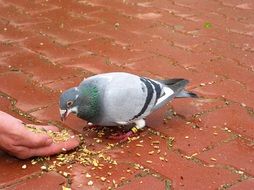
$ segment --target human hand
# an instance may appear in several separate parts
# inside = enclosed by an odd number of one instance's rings
[[[71,138],[64,142],[53,143],[53,139],[46,134],[41,134],[35,133],[27,129],[24,125],[21,120],[17,119],[6,113],[0,111],[0,148],[8,153],[17,157],[17,158],[24,159],[35,156],[46,156],[55,154],[73,149],[79,145],[79,140],[76,138]],[[53,126],[47,126],[33,125],[33,127],[48,130],[55,131],[55,132],[60,130],[57,127]]]

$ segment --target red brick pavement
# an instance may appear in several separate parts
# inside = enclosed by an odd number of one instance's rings
[[[84,135],[86,144],[92,144],[92,150],[104,150],[110,142],[113,146],[105,153],[119,164],[112,166],[107,164],[101,168],[93,168],[76,163],[67,169],[68,176],[61,171],[41,172],[40,164],[32,165],[30,160],[20,161],[1,152],[0,159],[0,189],[61,189],[66,186],[75,189],[220,189],[248,190],[254,189],[254,100],[254,24],[254,2],[250,0],[155,0],[148,1],[120,0],[103,1],[99,0],[87,1],[75,0],[0,0],[0,109],[28,122],[52,122],[64,127],[68,127]],[[141,133],[138,139],[118,146],[115,141],[110,141],[89,130],[83,130],[86,122],[71,116],[65,124],[60,122],[57,104],[60,92],[79,83],[82,79],[95,74],[113,71],[123,71],[156,78],[184,77],[190,80],[189,88],[200,95],[201,99],[176,100],[147,118],[148,127]],[[25,163],[27,168],[21,169]]]

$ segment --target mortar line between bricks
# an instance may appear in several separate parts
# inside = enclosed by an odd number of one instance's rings
[[[203,167],[211,168],[208,163],[195,157],[191,157],[191,159],[182,150],[178,149],[174,149],[170,148],[172,149],[167,150],[178,155],[184,159],[186,159],[186,160],[194,163],[199,165]],[[243,173],[241,176],[238,172],[242,170],[240,170],[232,166],[228,165],[222,165],[216,164],[218,165],[214,165],[214,167],[223,169],[232,172],[230,173],[235,173],[239,175],[239,177],[243,176],[252,177],[252,175],[244,172]],[[159,135],[156,133],[155,135],[160,136],[158,137],[162,138],[161,135]],[[157,131],[155,130],[148,128],[152,131]],[[237,180],[238,182],[241,178]],[[158,132],[161,134],[164,134],[162,133]],[[148,169],[150,169],[149,166]],[[167,178],[166,175],[165,178]],[[152,134],[154,134],[153,132]],[[166,137],[165,135],[164,137]]]
[[[34,117],[28,113],[25,112],[17,107],[16,106],[17,100],[9,95],[1,91],[0,92],[0,97],[6,98],[9,102],[10,100],[11,105],[11,109],[10,107],[11,111],[12,111],[25,118],[32,122],[40,123],[41,122]]]
[[[188,160],[195,161],[193,162],[200,164],[202,163],[205,167],[209,166],[210,165],[206,162],[197,158],[194,156],[188,156],[185,151],[184,151],[180,149],[174,149],[173,147],[169,147],[169,149],[168,150],[177,154],[178,154],[187,160]],[[222,144],[226,144],[237,139],[238,138],[239,138],[237,134],[233,134],[232,136],[225,140],[218,143],[217,142],[218,146],[216,146],[217,147]],[[169,138],[170,137],[166,137],[168,136],[164,134],[160,132],[159,133],[160,135],[158,135],[156,130],[149,128],[149,131],[158,136],[162,138],[161,135],[162,134],[165,138]],[[229,166],[228,167],[234,168],[234,171],[240,171],[242,170],[238,169],[235,167],[227,165],[223,165],[225,166]],[[251,174],[245,173],[249,175],[247,176],[252,176]],[[210,148],[208,151],[211,150]],[[194,162],[197,161],[200,161],[198,162]],[[215,145],[214,147],[212,148],[215,148]]]
[[[138,163],[132,162],[122,162],[120,163],[125,163],[127,164],[134,169],[138,170],[137,169],[138,168],[135,167],[139,167],[138,169],[141,172],[139,173],[134,176],[134,180],[136,180],[136,178],[140,178],[142,179],[144,177],[151,176],[155,178],[159,179],[163,181],[167,180],[172,181],[172,180],[168,178],[169,177],[163,175],[148,167],[142,165]],[[123,187],[124,187],[124,186],[129,184],[133,182],[133,178],[132,180],[127,180],[130,181],[125,183],[123,182],[119,184],[118,183],[119,187]]]
[[[236,183],[232,184],[230,184],[231,186],[224,188],[218,190],[224,190],[235,186],[240,183],[242,183],[250,179],[253,179],[254,181],[254,177],[250,177],[250,178],[243,179],[242,181],[236,181]]]
[[[55,66],[61,66],[59,65],[63,66],[60,64],[58,64],[53,61],[50,60],[47,56],[40,52],[34,51],[28,48],[24,47],[16,46],[14,44],[14,47],[17,47],[25,49],[34,54],[38,55],[38,56],[43,58],[51,64]],[[95,75],[95,73],[93,73],[83,68],[79,68],[79,70],[82,70],[85,74],[85,76],[86,78],[90,76]],[[116,64],[111,64],[117,67],[124,68],[125,68],[124,66],[120,66]],[[141,58],[139,59],[134,60],[137,61],[145,59],[146,58]],[[108,56],[102,55],[103,56],[99,56],[101,57],[108,58]],[[129,70],[133,70],[135,69],[131,69]],[[76,67],[75,69],[77,69]],[[59,80],[61,80],[60,78]],[[52,83],[54,83],[53,81]]]
[[[19,184],[25,181],[38,177],[44,174],[42,173],[44,172],[39,171],[37,172],[35,172],[31,174],[27,175],[15,180],[8,182],[3,185],[0,185],[0,189],[5,190],[3,189],[14,187]]]

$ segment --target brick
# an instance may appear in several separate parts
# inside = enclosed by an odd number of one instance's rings
[[[93,33],[89,33],[77,27],[72,27],[66,28],[66,26],[62,26],[58,24],[60,23],[50,22],[47,22],[43,23],[39,23],[35,25],[33,25],[28,28],[24,27],[23,30],[29,30],[40,31],[41,34],[49,38],[51,41],[63,46],[67,46],[70,44],[75,43],[89,39],[95,38],[96,36],[97,35]],[[93,23],[91,22],[92,26],[96,23]],[[87,27],[89,27],[88,24]]]
[[[123,68],[111,63],[111,62],[110,58],[98,56],[96,55],[89,55],[85,56],[82,56],[64,60],[56,62],[63,65],[66,67],[71,67],[80,68],[95,74],[103,73],[104,72],[105,72],[127,71],[123,69]]]
[[[55,43],[54,40],[52,40],[46,36],[38,35],[35,36],[30,38],[29,38],[20,43],[19,45],[23,46],[35,52],[43,55],[50,59],[51,62],[58,60],[68,57],[73,57],[78,56],[83,52],[76,49],[74,49],[64,46],[60,44]]]
[[[146,176],[144,177],[135,179],[135,180],[117,189],[123,190],[136,189],[138,187],[139,190],[156,189],[164,189],[165,187],[165,181],[161,180],[151,176]]]
[[[143,142],[141,143],[139,141],[128,143],[128,146],[125,145],[123,149],[125,153],[124,155],[117,155],[118,159],[128,160],[132,162],[140,164],[149,169],[159,173],[164,176],[172,180],[172,188],[177,189],[185,188],[186,189],[195,189],[198,185],[199,189],[213,189],[217,188],[221,185],[227,183],[232,183],[240,177],[236,174],[234,174],[222,168],[208,167],[203,166],[203,164],[198,164],[184,158],[178,154],[173,152],[168,151],[167,144],[164,140],[159,140],[161,143],[157,144],[160,147],[161,153],[157,154],[155,149],[151,145],[152,142],[157,140],[153,135],[151,140],[147,138],[142,138]],[[168,160],[168,162],[160,160],[159,157],[162,157]],[[147,152],[154,150],[155,153],[151,155]],[[136,146],[136,144],[140,144],[144,145],[142,147]],[[135,154],[140,153],[140,157]]]
[[[254,188],[254,179],[252,178],[245,180],[232,186],[230,189],[231,190],[237,190],[246,189],[253,190]]]
[[[42,84],[55,82],[53,81],[57,80],[73,77],[77,75],[81,75],[81,73],[71,68],[66,68],[59,65],[57,65],[53,62],[51,62],[38,54],[27,51],[21,51],[21,52],[9,57],[4,60],[5,64],[12,67],[16,69],[22,70],[23,72],[31,75],[33,79],[34,80],[38,81]]]
[[[225,102],[219,99],[211,99],[199,98],[197,99],[176,99],[171,102],[172,107],[175,112],[183,117],[188,120],[194,120],[195,115],[201,114],[221,108],[225,106]]]
[[[0,8],[0,15],[8,21],[11,21],[11,24],[15,26],[24,25],[29,25],[43,22],[48,21],[47,19],[39,17],[40,18],[35,18],[28,14],[24,14],[24,11],[17,7],[16,6],[8,5],[8,1],[6,6],[6,0],[3,7],[2,5]]]
[[[67,12],[74,12],[81,13],[85,15],[85,14],[99,11],[105,7],[97,5],[94,3],[82,1],[75,1],[61,0],[63,1],[58,1],[50,2],[50,4],[53,4],[59,7],[60,7]],[[71,10],[70,8],[71,6]]]
[[[190,50],[195,47],[201,45],[209,40],[209,38],[208,37],[200,36],[198,37],[181,33],[176,31],[173,29],[163,26],[155,26],[157,27],[153,27],[146,30],[144,32],[153,36],[157,36],[158,38],[167,40],[171,42],[174,46],[182,48],[188,50]]]
[[[18,1],[16,0],[5,1],[7,0],[4,1],[7,6],[13,6],[17,8],[19,10],[23,12],[26,12],[26,14],[31,14],[31,12],[43,12],[57,7],[53,5],[45,2],[32,2],[25,0]]]
[[[51,104],[55,101],[55,96],[56,98],[57,94],[44,91],[38,87],[33,86],[31,79],[29,82],[29,78],[25,75],[19,72],[12,72],[7,74],[0,76],[1,83],[0,88],[1,86],[1,91],[7,94],[17,100],[17,102],[16,106],[24,111],[28,111],[34,108],[37,108]]]
[[[216,164],[227,165],[232,166],[249,174],[253,175],[254,171],[254,167],[253,166],[254,160],[253,158],[254,154],[253,147],[243,140],[235,140],[228,143],[223,144],[213,149],[203,153],[197,156],[199,158],[211,164]],[[216,159],[216,161],[211,161],[211,157]]]
[[[211,56],[216,57],[213,55],[216,55],[218,57],[223,57],[232,59],[242,65],[249,66],[250,69],[252,66],[252,57],[253,57],[251,53],[242,49],[237,48],[232,45],[233,44],[228,43],[215,39],[211,41],[210,42],[198,47],[193,49],[196,52],[204,52],[208,53],[208,57],[212,58]],[[210,57],[209,55],[210,53]]]
[[[62,190],[62,186],[65,185],[66,181],[66,179],[62,176],[59,174],[55,172],[48,172],[50,173],[46,173],[40,176],[35,177],[30,179],[25,180],[11,188],[9,189],[21,190],[31,190],[36,189],[40,190],[49,189]],[[10,188],[6,188],[8,189]]]
[[[228,79],[226,79],[221,82],[217,82],[217,83],[211,85],[207,85],[202,87],[195,88],[196,93],[200,93],[206,96],[215,97],[221,97],[223,96],[229,100],[231,100],[239,103],[243,103],[249,106],[250,107],[254,107],[254,103],[250,100],[253,99],[254,93],[253,95],[252,91],[247,90],[244,86],[237,81]]]
[[[220,58],[222,59],[210,60],[210,62],[205,63],[195,66],[191,67],[199,71],[203,72],[207,71],[212,72],[217,75],[219,75],[225,77],[229,79],[235,80],[240,82],[248,88],[246,89],[253,90],[253,85],[252,85],[254,81],[254,73],[249,70],[246,68],[241,66],[236,62],[230,59]]]
[[[142,59],[149,56],[149,54],[141,50],[130,50],[126,49],[120,44],[118,44],[112,40],[107,38],[103,38],[99,37],[101,38],[92,39],[85,42],[80,43],[76,44],[73,45],[73,48],[80,50],[84,49],[97,54],[101,56],[108,57],[110,58],[111,62],[116,63],[114,64],[120,65],[124,64],[124,63],[140,59]]]
[[[15,158],[4,153],[0,150],[0,163],[1,171],[0,188],[4,188],[16,182],[17,180],[18,182],[20,178],[25,178],[31,175],[31,174],[35,174],[39,172],[40,171],[40,167],[33,165],[30,164],[30,160],[19,160]],[[24,165],[28,165],[26,169],[22,169],[23,164]]]
[[[22,51],[21,49],[17,47],[10,43],[6,43],[2,42],[1,44],[0,42],[0,49],[1,53],[0,57],[1,63],[3,59],[1,58],[3,58],[14,55],[19,52]],[[2,66],[2,63],[1,64]]]
[[[77,164],[73,165],[73,170],[72,168],[71,174],[73,175],[73,179],[71,187],[74,189],[84,188],[85,189],[106,189],[109,187],[114,187],[113,180],[114,180],[116,184],[121,184],[122,182],[126,182],[130,181],[135,180],[135,176],[143,172],[140,171],[135,169],[130,165],[126,163],[118,163],[118,165],[114,166],[104,163],[103,169],[91,169],[91,167],[85,167],[81,165]],[[87,184],[89,180],[93,181],[93,185],[91,187]],[[104,176],[107,180],[103,182],[100,178]],[[91,175],[91,177],[87,179],[86,175],[87,173]],[[109,171],[111,175],[108,174]]]
[[[234,104],[221,109],[219,109],[212,112],[210,112],[201,116],[201,122],[208,126],[215,126],[223,128],[226,127],[235,132],[242,135],[247,137],[252,138],[254,137],[253,134],[253,124],[254,120],[252,115],[244,108],[243,108],[239,105]]]
[[[189,80],[190,82],[187,88],[197,87],[201,83],[205,83],[217,81],[219,78],[206,72],[197,72],[196,70],[188,69],[184,68],[181,62],[178,62],[169,58],[166,58],[162,56],[154,56],[152,57],[146,58],[141,60],[135,61],[125,64],[125,67],[128,68],[139,71],[144,70],[148,71],[162,79],[177,78],[185,78]]]
[[[78,85],[86,76],[86,74],[81,75],[80,73],[79,75],[73,76],[64,76],[58,80],[53,81],[49,83],[44,84],[44,86],[48,87],[48,88],[60,91],[68,90],[67,89]],[[68,67],[63,67],[66,68]],[[71,68],[70,69],[71,71]]]
[[[166,125],[163,121],[165,115],[165,111],[163,114],[163,110],[158,111],[147,118],[147,125],[154,130],[159,132],[167,137],[174,137],[173,145],[173,149],[179,150],[186,153],[186,154],[191,155],[195,153],[199,153],[198,154],[208,147],[212,147],[225,140],[230,138],[230,135],[223,131],[219,128],[215,129],[210,126],[206,125],[194,120],[189,120],[193,123],[186,124],[187,121],[185,121],[177,117],[173,117],[169,120],[167,120]],[[179,111],[178,114],[182,114]]]
[[[0,110],[11,115],[16,118],[21,120],[26,123],[30,123],[32,122],[28,120],[28,119],[23,116],[19,114],[14,111],[13,112],[14,105],[13,107],[14,99],[10,99],[10,98],[0,94]]]
[[[1,35],[0,39],[2,42],[2,43],[4,42],[8,44],[9,43],[11,43],[24,40],[30,36],[34,35],[31,32],[27,31],[26,32],[21,30],[19,27],[12,25],[14,24],[0,23],[1,31]]]

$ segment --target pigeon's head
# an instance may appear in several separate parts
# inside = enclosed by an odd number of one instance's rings
[[[68,91],[63,92],[60,98],[60,110],[61,120],[64,121],[70,113],[72,113],[76,115],[78,114],[79,102],[80,98],[79,89],[78,87],[74,87],[67,90]]]

